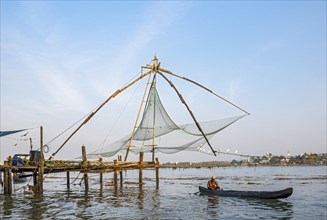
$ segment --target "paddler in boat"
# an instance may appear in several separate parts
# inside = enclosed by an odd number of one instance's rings
[[[218,190],[220,191],[221,189],[217,181],[215,176],[211,176],[213,177],[209,180],[207,185],[208,189],[213,190]]]

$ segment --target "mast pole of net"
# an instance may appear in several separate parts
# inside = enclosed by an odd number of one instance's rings
[[[128,156],[131,145],[134,138],[134,137],[137,127],[138,122],[140,117],[141,111],[143,107],[144,101],[145,103],[145,98],[148,90],[148,86],[149,86],[152,73],[152,70],[148,71],[151,73],[148,78],[148,79],[144,93],[142,99],[139,109],[137,117],[134,125],[133,130],[129,143],[127,147],[125,156],[124,161],[126,161]]]
[[[153,117],[153,129],[152,146],[152,162],[154,162],[155,158],[155,135],[156,119],[156,95],[154,95],[153,100],[154,98],[153,103],[153,112],[154,110]],[[154,75],[151,87],[156,87],[156,72],[155,75]]]
[[[223,100],[233,106],[240,110],[248,115],[250,115],[250,113],[233,103],[228,100],[220,95],[216,93],[204,86],[192,80],[182,76],[177,75],[170,71],[163,68],[159,68],[158,70],[166,73],[181,79],[185,80],[194,84],[209,92]]]
[[[186,107],[191,116],[197,127],[199,131],[200,131],[207,143],[211,149],[214,155],[217,156],[215,151],[211,145],[208,139],[202,129],[200,125],[197,121],[193,113],[185,101],[183,97],[179,92],[173,83],[163,74],[159,71],[158,72],[170,85],[175,91],[179,97],[181,101]]]
[[[102,107],[112,99],[125,90],[140,80],[144,77],[150,74],[151,74],[152,71],[151,70],[143,74],[129,83],[125,86],[120,89],[119,89],[110,96],[94,111],[82,122],[79,126],[66,140],[49,158],[50,161],[64,146],[78,130],[90,120]]]

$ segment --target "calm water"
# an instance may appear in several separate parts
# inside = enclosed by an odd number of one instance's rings
[[[90,190],[86,195],[83,185],[79,185],[81,176],[76,173],[71,173],[71,183],[77,176],[78,178],[71,186],[70,190],[66,190],[66,180],[62,174],[48,175],[45,184],[45,191],[43,196],[36,196],[22,188],[25,184],[14,184],[15,192],[12,196],[0,195],[0,219],[124,219],[251,219],[327,219],[327,166],[319,167],[255,167],[184,169],[160,169],[160,187],[156,190],[155,177],[155,170],[145,170],[143,174],[144,178],[144,184],[142,188],[135,184],[138,180],[138,171],[129,171],[124,174],[124,187],[103,186],[102,191],[99,185],[99,177],[95,174],[90,174]],[[286,199],[272,200],[228,198],[220,198],[213,196],[203,196],[196,194],[199,185],[205,186],[211,175],[217,176],[221,186],[225,189],[260,190],[277,190],[293,186],[294,191],[292,196]],[[111,182],[113,174],[104,174],[104,182]]]

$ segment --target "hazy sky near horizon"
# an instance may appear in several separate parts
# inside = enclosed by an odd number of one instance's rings
[[[151,62],[155,52],[163,67],[202,84],[252,113],[216,135],[211,142],[215,149],[253,155],[262,155],[268,152],[284,156],[289,150],[292,155],[308,152],[326,153],[326,1],[207,1],[203,2],[153,1],[120,2],[114,1],[1,1],[1,112],[0,131],[34,127],[27,136],[32,137],[35,148],[39,145],[39,125],[44,127],[44,143],[48,142],[99,105],[110,95],[140,73],[141,66]],[[105,140],[110,143],[131,132],[146,81],[145,79],[121,95],[102,110],[59,152],[56,158],[67,159],[80,156],[82,143],[86,145],[88,152],[94,151]],[[243,113],[194,86],[169,76],[178,87],[200,122]],[[168,85],[158,85],[158,90],[164,105],[173,119],[179,123],[191,123],[191,119]],[[18,140],[23,133],[1,138],[0,157],[1,161],[17,152],[24,153],[29,151],[29,142]],[[222,156],[214,157],[205,154],[183,152],[173,155],[159,154],[160,161],[194,161],[236,159],[243,158]],[[49,144],[51,150],[46,157],[55,151],[65,138],[61,138]]]

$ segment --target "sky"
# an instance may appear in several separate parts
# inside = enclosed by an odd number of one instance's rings
[[[118,89],[140,74],[141,67],[151,62],[155,53],[161,63],[161,67],[200,83],[249,112],[249,115],[219,133],[211,139],[211,146],[224,152],[236,152],[251,155],[263,155],[269,152],[275,155],[298,155],[305,152],[326,153],[326,1],[134,1],[5,1],[1,0],[1,100],[0,131],[32,128],[26,132],[0,138],[0,161],[16,153],[28,153],[30,148],[28,138],[32,138],[34,150],[40,146],[40,125],[44,131],[44,142],[51,148],[46,157],[55,152],[72,130],[53,140],[58,135],[87,115]],[[56,159],[71,159],[81,156],[81,146],[85,144],[87,152],[92,152],[105,142],[113,142],[131,132],[135,120],[146,82],[142,80],[121,94],[102,109],[56,155]],[[216,97],[187,82],[168,76],[177,86],[199,122],[244,114]],[[193,121],[170,87],[163,80],[157,89],[170,117],[178,123],[189,123]],[[216,157],[198,152],[183,152],[175,154],[156,154],[161,162],[229,160],[245,158],[220,154]]]

